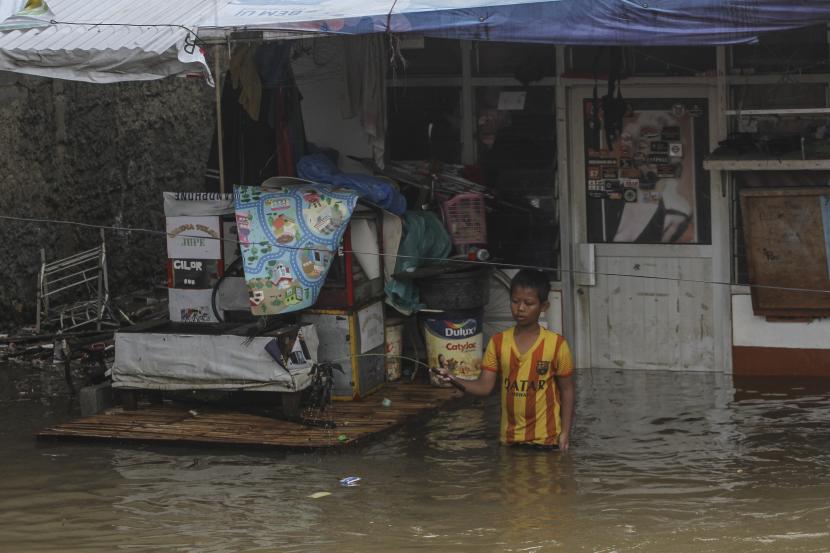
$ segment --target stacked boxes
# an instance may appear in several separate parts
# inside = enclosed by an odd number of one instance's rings
[[[383,250],[382,227],[383,214],[376,208],[370,208],[359,203],[343,236],[342,246],[333,261],[317,301],[313,307],[320,309],[352,309],[382,297],[384,284],[383,279],[382,256]]]
[[[365,397],[383,385],[386,379],[385,358],[384,314],[382,301],[376,301],[357,309],[309,309],[302,312],[301,319],[304,324],[314,324],[319,338],[318,360],[340,364],[344,373],[335,371],[334,376],[333,400],[359,400]]]
[[[233,207],[233,198],[231,194],[200,193],[169,193],[165,194],[165,205],[168,259],[167,266],[169,297],[169,316],[171,321],[187,323],[218,323],[212,307],[213,287],[224,272],[226,263],[230,263],[229,256],[235,252],[235,236],[227,235],[232,227]]]

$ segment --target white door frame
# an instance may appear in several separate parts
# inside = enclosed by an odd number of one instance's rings
[[[589,367],[591,358],[590,304],[583,271],[589,269],[583,264],[587,234],[586,199],[584,172],[583,119],[582,100],[592,95],[593,83],[583,81],[568,82],[562,78],[559,89],[563,97],[557,108],[566,110],[567,116],[558,118],[560,130],[560,167],[567,168],[567,178],[563,170],[560,182],[560,195],[570,201],[564,202],[562,222],[569,227],[569,241],[561,243],[567,247],[572,272],[565,290],[571,301],[565,302],[566,312],[572,312],[573,327],[566,325],[572,341],[577,367]],[[730,255],[729,200],[724,181],[719,172],[711,172],[710,177],[711,245],[670,245],[596,244],[593,249],[600,254],[612,251],[615,256],[707,257],[711,259],[711,282],[726,283],[730,282]],[[628,98],[706,98],[708,103],[709,150],[714,149],[723,133],[720,101],[716,78],[681,82],[660,79],[653,82],[632,84],[623,83],[623,95]],[[713,284],[712,295],[713,299],[714,371],[731,373],[731,314],[730,287],[726,284]]]

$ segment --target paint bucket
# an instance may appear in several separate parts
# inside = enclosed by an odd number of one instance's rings
[[[423,319],[423,324],[427,354],[427,362],[430,368],[444,367],[454,376],[460,379],[472,380],[477,379],[480,373],[483,352],[482,309],[428,314]],[[442,385],[432,373],[429,378],[434,385]]]
[[[403,341],[403,324],[400,322],[389,322],[385,328],[386,335],[385,350],[386,355],[385,364],[387,381],[395,381],[401,378],[401,360]]]

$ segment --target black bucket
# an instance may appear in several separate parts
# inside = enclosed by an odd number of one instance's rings
[[[418,280],[420,302],[430,309],[439,309],[444,311],[475,309],[483,307],[489,302],[490,276],[491,272],[489,268],[477,268],[477,269],[441,274]]]

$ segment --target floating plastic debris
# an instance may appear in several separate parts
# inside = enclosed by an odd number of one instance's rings
[[[340,485],[347,487],[352,487],[357,486],[361,478],[356,476],[350,476],[344,478],[340,480]]]
[[[388,398],[384,398],[382,401],[382,406],[387,408],[391,406],[392,405],[392,401]]]
[[[344,442],[348,440],[348,438],[346,434],[340,434],[337,439],[341,442]]]
[[[313,499],[317,499],[331,495],[331,493],[330,492],[320,491],[309,495],[308,497]]]

